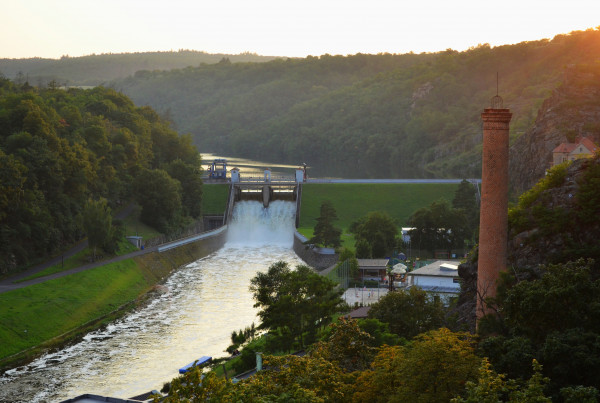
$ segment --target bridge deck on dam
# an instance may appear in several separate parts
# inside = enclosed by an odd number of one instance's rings
[[[317,184],[388,184],[457,184],[461,183],[462,179],[339,179],[317,178],[310,178],[305,181],[300,183]],[[249,181],[235,182],[235,185],[241,187],[246,185],[249,187],[256,187],[264,185],[275,186],[294,186],[298,183],[292,180],[288,181],[275,181],[267,182],[263,180]],[[231,181],[218,180],[207,181],[205,180],[204,184],[231,184]],[[481,179],[475,178],[467,179],[468,182],[475,184],[481,184]]]

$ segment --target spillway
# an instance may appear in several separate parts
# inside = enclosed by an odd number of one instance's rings
[[[265,272],[271,263],[282,260],[293,266],[302,263],[292,250],[295,213],[295,203],[275,200],[265,209],[259,201],[242,201],[235,204],[232,218],[229,223],[227,243],[221,250],[179,269],[165,281],[163,292],[143,307],[100,330],[89,333],[80,342],[44,356],[25,366],[8,371],[0,379],[0,402],[45,402],[65,400],[86,393],[121,398],[127,398],[155,389],[161,389],[162,385],[176,376],[179,368],[194,359],[204,355],[219,357],[228,355],[224,351],[229,344],[231,332],[257,322],[253,299],[248,287],[250,280],[258,272]]]

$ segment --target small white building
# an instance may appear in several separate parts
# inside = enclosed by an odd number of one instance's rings
[[[411,272],[407,273],[407,287],[417,286],[437,298],[440,298],[444,303],[448,303],[450,299],[457,296],[460,292],[460,278],[458,274],[458,269],[459,261],[445,261],[439,260]]]
[[[402,240],[405,244],[409,244],[410,242],[410,236],[409,231],[413,230],[415,228],[411,227],[402,227],[401,230],[401,234]]]
[[[234,183],[239,183],[240,181],[240,172],[239,168],[235,167],[230,171],[231,173],[231,182]]]

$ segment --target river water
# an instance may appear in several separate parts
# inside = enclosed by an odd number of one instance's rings
[[[176,271],[164,284],[162,292],[147,305],[102,329],[88,334],[82,341],[56,352],[45,355],[26,366],[7,371],[0,379],[0,402],[56,402],[88,393],[121,398],[128,398],[155,389],[161,390],[163,384],[178,375],[178,368],[204,355],[219,357],[228,355],[224,351],[230,343],[231,332],[258,322],[249,287],[250,280],[257,272],[266,271],[271,263],[284,260],[292,267],[302,262],[292,251],[295,210],[293,202],[273,201],[267,210],[258,201],[237,202],[228,231],[228,241],[222,249]]]

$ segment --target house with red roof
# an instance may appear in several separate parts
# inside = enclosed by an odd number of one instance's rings
[[[587,137],[578,136],[574,143],[562,143],[553,150],[553,166],[568,161],[573,161],[580,158],[589,158],[600,149],[592,140]]]

